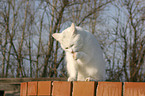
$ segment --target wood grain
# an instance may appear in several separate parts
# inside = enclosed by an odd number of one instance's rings
[[[23,82],[25,83],[21,83],[20,92],[20,96],[27,96],[27,86],[28,86],[27,82]]]
[[[95,96],[95,94],[96,82],[92,81],[87,82],[79,81],[74,81],[73,84],[73,96]]]
[[[122,96],[122,82],[98,82],[97,91],[96,95],[99,96]]]
[[[52,96],[71,96],[71,92],[72,94],[71,89],[71,82],[63,81],[54,81],[53,84]]]
[[[29,96],[33,96],[37,95],[37,82],[35,81],[33,82],[28,82],[28,96],[31,95]]]
[[[125,82],[124,85],[124,96],[145,96],[145,83],[141,82]]]
[[[38,81],[38,95],[40,96],[44,96],[42,95],[47,96],[51,95],[51,81]]]

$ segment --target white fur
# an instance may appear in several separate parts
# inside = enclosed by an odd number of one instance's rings
[[[75,26],[73,22],[72,24],[69,28],[65,29],[62,33],[55,33],[54,32],[53,37],[60,42],[61,46],[65,52],[66,53],[67,69],[69,76],[68,81],[75,81],[75,80],[79,81],[83,81],[90,80],[91,77],[91,80],[104,80],[105,78],[105,63],[103,57],[103,53],[101,49],[99,44],[96,39],[91,33],[86,31],[80,27]]]

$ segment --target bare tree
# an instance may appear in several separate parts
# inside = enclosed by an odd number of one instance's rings
[[[1,73],[3,77],[40,77],[55,77],[62,76],[66,77],[66,73],[64,69],[65,68],[64,61],[64,52],[56,41],[50,36],[54,33],[58,33],[70,25],[71,22],[73,22],[77,25],[82,26],[86,29],[90,30],[96,36],[96,31],[102,19],[101,17],[107,5],[110,4],[114,0],[73,0],[75,1],[69,0],[43,0],[39,1],[31,0],[8,0],[4,1],[0,1],[3,6],[0,7],[0,25],[2,25],[1,30],[0,28],[1,34],[0,42],[1,44],[0,54],[3,58],[1,63],[0,61],[0,66],[2,66],[2,71]],[[116,56],[115,51],[117,47],[114,47],[113,65],[115,66],[115,58]],[[103,33],[108,35],[109,33]],[[105,36],[101,38],[106,38]],[[115,45],[117,46],[117,41]]]
[[[136,0],[120,0],[122,1],[118,1],[116,5],[115,5],[118,10],[118,17],[113,17],[113,21],[115,22],[115,26],[110,34],[112,36],[108,36],[112,38],[109,39],[112,39],[109,45],[111,48],[114,47],[114,50],[115,51],[110,54],[107,56],[112,55],[111,59],[108,59],[110,63],[110,64],[113,68],[113,69],[108,68],[109,72],[113,72],[113,74],[110,73],[109,80],[110,79],[114,80],[113,79],[117,80],[118,79],[115,79],[119,77],[118,81],[122,80],[129,81],[143,81],[144,79],[143,67],[145,55],[144,56],[145,48],[145,44],[144,40],[145,34],[144,35],[145,30],[144,28],[145,24],[143,19],[142,21],[143,8],[144,8],[143,2],[141,0],[140,2]],[[117,67],[115,68],[114,68],[114,64]],[[117,62],[115,63],[114,60],[119,62]],[[119,75],[114,75],[116,74],[121,74]],[[111,79],[110,77],[114,76]],[[117,50],[115,50],[116,49],[117,47]],[[116,72],[114,71],[117,70]],[[119,55],[119,59],[118,57]],[[119,67],[118,65],[119,63]]]

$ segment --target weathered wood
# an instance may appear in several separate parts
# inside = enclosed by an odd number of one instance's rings
[[[122,82],[98,82],[97,91],[96,95],[99,96],[122,96]]]
[[[9,91],[13,91],[21,89],[20,88],[20,84],[0,84],[0,90]]]
[[[39,81],[65,81],[68,79],[64,78],[0,78],[0,90],[5,91],[5,94],[14,94],[12,95],[16,96],[17,93],[18,95],[19,96],[20,90],[20,83],[24,82]]]
[[[51,81],[38,81],[38,96],[50,96],[51,94],[51,89],[52,91],[51,87],[52,83],[51,85]]]
[[[24,82],[37,81],[65,81],[68,79],[64,78],[0,78],[0,84],[21,84],[19,83]]]
[[[95,94],[96,82],[94,81],[88,81],[90,82],[82,81],[74,81],[73,84],[73,92],[72,96],[95,96]]]
[[[28,86],[28,83],[26,82],[22,83],[21,82],[21,86],[20,89],[21,87],[20,91],[20,93],[21,91],[20,96],[26,96],[27,94],[28,88],[27,90]]]
[[[10,96],[19,96],[20,90],[20,84],[0,84],[0,90],[4,91],[5,95],[6,96],[9,94]],[[18,94],[19,95],[17,95],[17,94]]]
[[[145,83],[143,82],[125,82],[124,85],[124,92],[123,96],[145,96]]]
[[[26,95],[31,96],[36,96],[37,94],[38,89],[37,88],[38,84],[37,81],[32,81],[34,82],[28,82],[28,94]]]
[[[53,84],[52,95],[53,96],[71,96],[71,92],[72,94],[71,90],[72,91],[71,88],[72,87],[71,82],[66,82],[68,81],[64,82],[66,81],[55,81],[51,84]]]
[[[20,90],[21,96],[145,96],[145,83],[143,82],[104,82],[86,81],[75,81],[71,82],[63,81],[37,81],[33,82],[29,82],[21,83],[21,92]],[[16,96],[15,94],[14,96]]]

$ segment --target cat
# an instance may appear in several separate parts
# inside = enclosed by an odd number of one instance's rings
[[[57,40],[60,44],[62,48],[65,52],[66,58],[67,66],[66,66],[69,77],[68,76],[68,81],[89,81],[94,80],[96,81],[105,80],[105,62],[103,58],[103,52],[99,44],[94,35],[80,27],[74,25],[76,24],[72,23],[71,26],[66,29],[60,33],[56,33],[52,34],[52,37]]]

